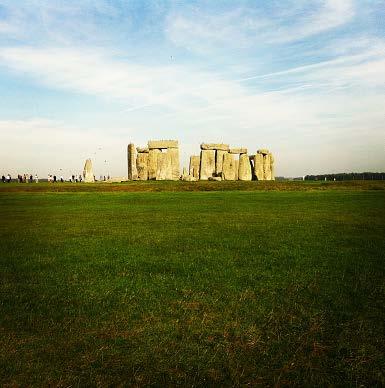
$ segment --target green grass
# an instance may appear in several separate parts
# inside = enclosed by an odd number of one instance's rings
[[[1,185],[0,192],[0,350],[0,385],[62,386],[151,385],[159,386],[288,385],[385,385],[385,184],[380,182],[327,185],[302,183],[264,186],[233,184],[233,191],[224,191],[228,186],[206,181],[198,192],[177,192],[188,187],[170,181],[119,185],[78,185],[75,192],[58,192],[71,185]]]

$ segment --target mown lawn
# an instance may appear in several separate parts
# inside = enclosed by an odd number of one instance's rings
[[[149,385],[217,386],[242,385],[385,385],[385,193],[384,189],[356,190],[346,188],[341,190],[182,192],[51,192],[47,189],[40,192],[0,192],[0,269],[0,385],[64,386]]]

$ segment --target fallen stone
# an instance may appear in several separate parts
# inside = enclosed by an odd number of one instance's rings
[[[222,181],[222,177],[218,176],[211,176],[213,177],[209,177],[208,180],[211,181]]]

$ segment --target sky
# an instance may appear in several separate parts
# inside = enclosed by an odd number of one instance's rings
[[[67,175],[81,172],[86,158],[92,158],[96,175],[123,176],[127,174],[127,143],[143,146],[151,139],[178,139],[180,145],[181,167],[188,166],[189,155],[199,154],[199,144],[224,142],[234,147],[243,146],[252,154],[261,148],[267,148],[275,155],[276,175],[285,176],[340,172],[385,171],[385,0],[248,0],[227,1],[137,0],[0,0],[0,174],[36,173],[42,177],[48,174]]]

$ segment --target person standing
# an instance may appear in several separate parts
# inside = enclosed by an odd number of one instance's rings
[[[11,178],[10,174],[7,174],[6,180],[8,184],[9,183],[11,182]]]
[[[61,174],[60,180],[62,184],[64,181],[64,179],[62,175]]]
[[[2,182],[5,183],[6,179],[4,175],[2,175]]]
[[[39,175],[35,174],[35,183],[38,183],[39,179],[38,181],[38,176]]]

